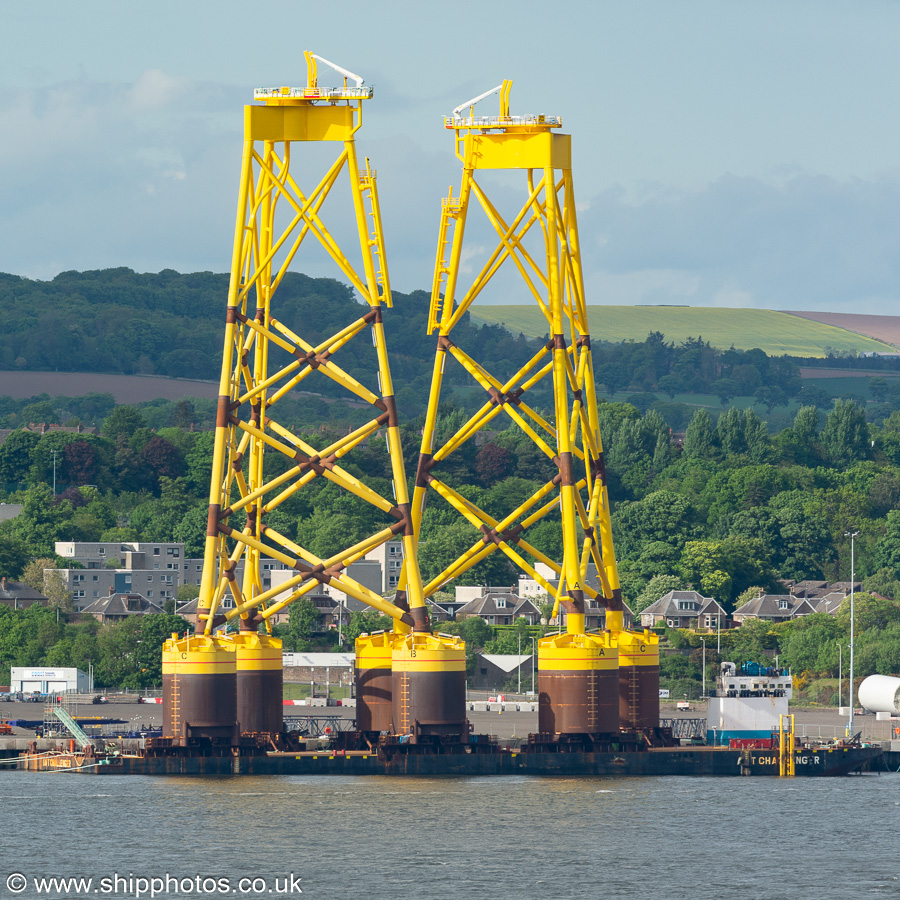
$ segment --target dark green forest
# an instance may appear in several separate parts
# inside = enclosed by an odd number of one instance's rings
[[[122,269],[63,273],[46,282],[0,273],[0,302],[6,315],[0,335],[0,370],[117,373],[218,380],[228,275],[206,272],[182,274],[168,269],[153,275]],[[787,408],[795,411],[798,403],[828,409],[837,393],[814,382],[802,385],[798,365],[859,366],[885,373],[870,379],[846,379],[842,390],[859,390],[861,381],[873,403],[869,417],[884,418],[900,406],[900,379],[885,377],[900,372],[897,360],[858,360],[845,357],[821,360],[769,357],[762,351],[711,347],[700,335],[676,345],[657,332],[643,339],[614,344],[595,339],[592,346],[597,382],[609,397],[629,391],[629,399],[641,412],[656,407],[675,431],[686,427],[692,413],[691,394],[725,406],[748,400],[785,425]],[[434,359],[434,338],[426,335],[429,296],[421,290],[406,294],[395,292],[393,309],[385,310],[385,325],[399,410],[410,420],[423,413]],[[276,317],[314,343],[360,315],[361,309],[349,287],[335,280],[289,273],[279,288]],[[454,335],[459,344],[501,377],[512,373],[532,356],[541,343],[490,324],[478,327],[467,316]],[[298,421],[353,421],[356,412],[342,401],[325,403],[340,397],[337,387],[324,377],[309,389],[322,396],[297,395],[292,401],[292,413]],[[105,412],[102,398],[81,405],[72,398],[60,398],[52,407],[65,420],[96,422]],[[456,404],[467,409],[482,400],[461,368],[450,363],[445,379]],[[351,374],[369,384],[374,370],[374,348],[359,337],[348,346]],[[11,427],[31,421],[49,421],[45,404],[28,410],[0,399],[0,425]],[[197,404],[197,425],[211,422],[212,404]],[[532,394],[535,404],[550,402],[541,387]],[[151,425],[178,424],[154,415]],[[52,401],[50,397],[39,397],[30,406]]]

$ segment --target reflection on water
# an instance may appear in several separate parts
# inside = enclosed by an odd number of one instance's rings
[[[476,897],[491,900],[530,898],[677,898],[735,900],[826,897],[899,896],[895,835],[900,827],[900,774],[832,779],[622,779],[461,778],[445,779],[314,777],[164,778],[5,773],[0,774],[0,807],[6,824],[0,897],[5,897],[5,874],[101,877],[105,875],[250,877],[302,876],[303,896],[315,900]],[[276,890],[269,898],[298,896]]]

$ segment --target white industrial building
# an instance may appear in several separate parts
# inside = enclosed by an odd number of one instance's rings
[[[91,689],[89,675],[74,667],[58,668],[44,668],[12,667],[10,678],[10,691],[30,694],[37,692],[43,694],[74,692],[87,692]]]

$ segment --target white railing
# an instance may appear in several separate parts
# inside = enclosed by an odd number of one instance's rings
[[[561,116],[551,116],[539,115],[537,116],[506,116],[458,117],[450,116],[444,117],[445,128],[476,128],[480,129],[524,126],[560,127],[562,123]]]
[[[279,99],[335,100],[344,99],[367,99],[373,97],[373,86],[348,87],[326,88],[311,88],[307,87],[297,88],[259,88],[254,90],[254,99],[258,100]]]

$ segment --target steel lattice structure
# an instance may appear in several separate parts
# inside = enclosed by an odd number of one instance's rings
[[[391,303],[375,176],[368,163],[360,170],[354,137],[362,122],[362,104],[373,92],[359,77],[307,52],[308,86],[255,91],[259,105],[245,106],[245,135],[216,425],[208,523],[198,614],[208,634],[221,619],[223,596],[230,591],[235,607],[224,611],[225,620],[241,616],[243,627],[255,630],[261,617],[271,632],[270,617],[321,584],[330,584],[394,618],[397,631],[428,628],[382,319],[382,307]],[[314,346],[277,318],[277,291],[286,273],[308,240],[318,241],[368,306],[367,312]],[[366,501],[384,514],[386,527],[351,547],[336,547],[323,559],[267,525],[265,516],[317,478],[324,478]],[[277,421],[278,401],[315,374],[337,383],[354,398],[372,405],[372,419],[324,448],[314,448]],[[407,562],[406,603],[393,604],[347,576],[346,568],[379,544],[401,537]],[[388,499],[342,467],[340,460],[360,444],[381,430],[386,431],[395,497]],[[349,181],[349,193],[358,233],[361,270],[353,264],[319,214],[345,171]],[[336,147],[339,155],[308,194],[299,187],[300,176],[292,169],[291,148],[295,142],[317,142]],[[355,339],[362,339],[370,332],[377,354],[378,392],[365,387],[339,364],[346,353]],[[285,584],[264,591],[260,571],[261,556],[273,556],[296,571]],[[319,88],[316,60],[326,63],[345,77],[342,88]],[[263,463],[265,454],[275,452],[291,462],[286,472],[266,480]],[[245,575],[239,585],[234,570],[243,558]]]
[[[418,535],[427,494],[434,491],[473,526],[473,546],[424,586],[426,597],[494,552],[501,552],[543,586],[566,612],[569,634],[584,632],[584,594],[599,596],[586,582],[588,563],[595,562],[610,630],[621,631],[623,607],[611,531],[602,442],[600,437],[572,176],[570,136],[551,132],[562,124],[557,117],[509,115],[509,80],[499,87],[457,108],[444,125],[454,132],[457,156],[463,164],[461,190],[443,202],[428,331],[437,333],[437,351],[413,499],[413,525]],[[504,413],[556,464],[557,475],[516,509],[492,513],[477,506],[441,478],[441,463]],[[525,292],[546,317],[550,341],[512,377],[502,380],[453,342],[453,330],[504,264],[516,268]],[[485,392],[484,404],[444,445],[435,447],[435,429],[447,356],[455,359]],[[480,205],[496,235],[496,245],[469,286],[463,287],[464,239],[468,217]],[[485,170],[518,170],[524,173],[524,200],[513,216],[505,218],[478,179]],[[562,560],[552,560],[528,541],[527,529],[558,507],[561,513],[564,551]],[[528,391],[546,379],[551,380],[554,410],[549,418],[529,404]],[[473,105],[493,92],[500,92],[500,115],[475,117]],[[528,557],[546,564],[560,577],[558,590],[539,574]],[[413,585],[415,573],[409,565],[403,571]]]

